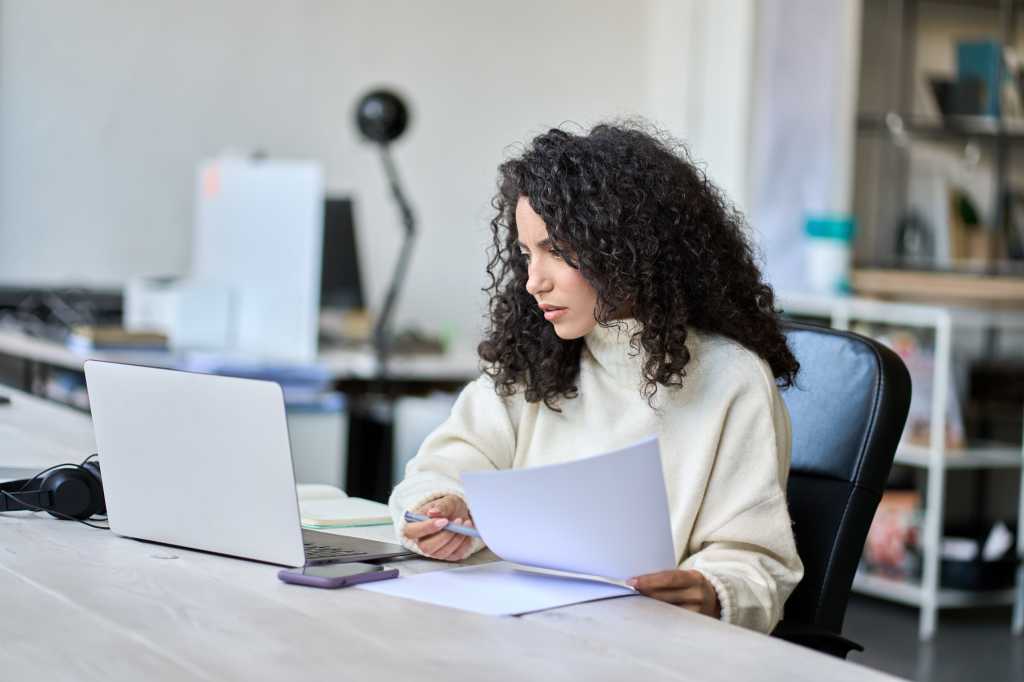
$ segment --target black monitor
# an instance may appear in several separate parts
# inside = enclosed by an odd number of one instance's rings
[[[321,308],[334,309],[365,308],[361,281],[354,225],[352,199],[337,197],[327,197],[325,201],[320,303]]]

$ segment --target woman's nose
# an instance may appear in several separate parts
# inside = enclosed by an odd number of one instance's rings
[[[531,263],[528,272],[528,279],[526,285],[526,289],[529,294],[535,296],[550,290],[551,285],[550,281],[542,269],[534,263]]]

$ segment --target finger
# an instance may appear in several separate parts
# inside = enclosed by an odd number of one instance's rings
[[[465,536],[458,535],[451,533],[447,533],[452,536],[442,545],[435,550],[432,554],[435,558],[445,560],[451,555],[452,551],[460,546]]]
[[[693,577],[689,572],[676,570],[669,570],[636,577],[628,582],[639,591],[645,594],[655,590],[684,588],[696,583]]]
[[[445,531],[441,532],[418,541],[418,546],[421,551],[429,556],[434,557],[438,550],[450,541],[455,534]]]
[[[630,581],[635,588],[642,593],[649,593],[658,590],[675,587],[676,571],[664,571],[656,573],[648,574],[636,577]]]
[[[679,605],[695,605],[699,608],[703,606],[704,602],[704,593],[698,588],[688,588],[684,589],[676,589],[658,590],[648,593],[642,593],[646,596],[669,603]]]
[[[452,533],[446,533],[446,538],[444,542],[437,547],[433,554],[436,558],[445,558],[452,547],[459,544],[463,536]]]
[[[468,558],[472,549],[472,539],[467,537],[463,546],[458,553],[454,553],[451,560],[456,561],[461,561]]]
[[[464,536],[460,535],[462,542],[460,546],[452,550],[447,559],[453,561],[459,561],[469,556],[472,543],[472,538],[468,536]],[[455,523],[467,527],[473,527],[472,519],[467,518],[465,519],[457,519]]]
[[[437,533],[449,523],[445,517],[426,521],[407,523],[403,534],[410,539],[417,540]]]
[[[445,560],[454,561],[460,559],[466,548],[469,538],[459,535],[456,540],[444,546],[438,553],[438,557]]]
[[[445,496],[432,500],[419,507],[417,511],[433,517],[441,516],[450,518],[455,513],[455,505],[453,496]]]
[[[461,534],[457,534],[459,542],[451,544],[444,549],[445,553],[444,558],[448,560],[457,560],[457,557],[462,559],[462,554],[467,553],[466,550],[471,543],[471,538]],[[453,524],[467,526],[466,520],[461,518],[456,518]]]
[[[454,495],[449,495],[438,499],[442,502],[437,505],[428,505],[428,509],[437,509],[434,514],[427,513],[429,515],[443,515],[450,519],[457,516],[464,518],[469,517],[469,509],[462,497]]]
[[[448,518],[457,517],[461,519],[466,519],[469,515],[468,508],[464,501],[460,498],[454,496],[449,498],[450,500]]]

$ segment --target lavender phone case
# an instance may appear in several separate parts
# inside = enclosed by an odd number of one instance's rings
[[[383,580],[397,577],[399,573],[398,569],[393,569],[369,572],[346,576],[334,577],[327,577],[306,575],[294,570],[283,569],[278,572],[279,579],[287,583],[330,589],[344,587],[361,583]]]

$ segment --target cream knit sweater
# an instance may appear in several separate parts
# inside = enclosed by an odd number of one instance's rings
[[[599,326],[585,338],[576,398],[560,401],[561,414],[539,403],[527,403],[520,394],[500,399],[486,375],[465,387],[447,420],[426,439],[389,499],[399,537],[415,551],[416,543],[404,539],[402,514],[446,493],[461,495],[461,471],[519,468],[562,462],[624,446],[656,433],[659,438],[678,567],[702,571],[717,591],[723,621],[768,633],[780,619],[784,603],[804,572],[796,551],[785,495],[791,440],[789,417],[766,362],[728,338],[691,331],[687,343],[691,356],[682,388],[658,387],[653,410],[640,393],[641,360],[629,350],[627,332]]]

